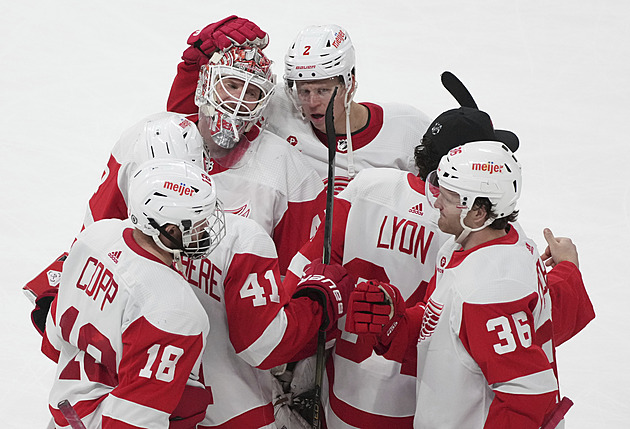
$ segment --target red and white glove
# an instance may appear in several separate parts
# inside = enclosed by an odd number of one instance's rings
[[[392,285],[374,280],[370,280],[357,285],[350,295],[349,308],[345,328],[348,332],[360,334],[374,334],[384,348],[388,347],[395,335],[396,329],[400,321],[404,317],[406,309],[405,301],[398,289]]]
[[[305,296],[321,303],[324,310],[324,315],[322,325],[322,329],[326,330],[335,324],[337,320],[345,314],[347,310],[347,305],[350,294],[354,288],[355,282],[344,267],[338,264],[324,264],[320,261],[313,261],[305,267],[304,275],[297,286],[293,297],[298,297]]]
[[[268,44],[268,35],[254,23],[246,19],[232,15],[217,22],[209,25],[202,29],[194,32],[189,36],[187,43],[191,46],[184,51],[182,58],[187,64],[196,64],[200,66],[207,62],[214,52],[227,49],[233,46],[244,45],[248,45],[255,46],[261,49],[265,48]]]

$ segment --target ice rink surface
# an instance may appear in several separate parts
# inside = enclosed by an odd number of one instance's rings
[[[497,128],[513,129],[521,139],[520,160],[524,168],[524,189],[519,205],[521,222],[542,251],[545,246],[541,228],[549,226],[557,236],[570,236],[579,247],[581,268],[598,317],[582,333],[558,349],[561,392],[576,402],[566,418],[569,429],[628,428],[630,417],[630,382],[627,316],[630,299],[629,223],[630,107],[630,2],[619,0],[500,1],[426,0],[317,2],[253,1],[121,1],[24,0],[5,4],[0,19],[0,142],[3,153],[0,159],[2,246],[0,261],[4,277],[0,287],[0,414],[3,428],[44,428],[48,422],[47,397],[55,367],[39,351],[39,338],[29,320],[30,305],[20,288],[69,246],[82,223],[86,202],[97,187],[110,150],[122,131],[145,116],[163,110],[179,58],[190,32],[233,13],[251,19],[269,33],[271,42],[266,52],[275,62],[274,70],[281,81],[283,55],[299,29],[312,24],[338,23],[347,29],[357,50],[358,101],[398,101],[414,105],[432,117],[458,105],[440,85],[439,74],[448,69],[461,78],[474,95],[480,108],[491,115]]]

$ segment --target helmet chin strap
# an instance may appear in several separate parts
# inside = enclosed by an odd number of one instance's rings
[[[350,123],[350,113],[353,96],[357,89],[358,83],[353,79],[354,83],[354,87],[346,93],[345,105],[346,109],[346,136],[347,144],[348,166],[348,174],[351,179],[355,176],[356,172],[354,164],[353,150],[352,139],[352,131]]]
[[[160,240],[159,235],[153,235],[153,239],[157,246],[163,250],[173,255],[173,261],[175,262],[177,269],[181,272],[183,272],[183,265],[181,261],[181,253],[184,249],[182,243],[179,244],[180,248],[169,248]],[[166,230],[163,226],[158,225],[154,219],[149,218],[149,223],[169,240],[173,243],[177,244],[178,240],[169,233]]]
[[[455,242],[461,245],[471,232],[475,232],[480,231],[490,225],[494,220],[494,218],[487,218],[483,225],[477,228],[471,228],[466,225],[465,224],[464,220],[468,213],[470,209],[467,208],[462,210],[460,214],[460,223],[463,229],[463,231],[456,237]]]

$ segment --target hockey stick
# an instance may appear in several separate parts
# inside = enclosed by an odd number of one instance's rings
[[[328,174],[326,208],[324,228],[323,263],[329,265],[331,256],[332,229],[334,194],[334,179],[336,146],[336,137],[334,125],[333,106],[335,97],[337,93],[337,88],[336,86],[327,107],[325,115],[326,132],[328,148]],[[312,425],[313,429],[319,429],[321,426],[321,414],[320,404],[324,370],[325,366],[325,347],[326,339],[325,330],[320,327],[318,334],[316,361],[316,368],[315,391],[313,403],[313,416]]]
[[[58,408],[62,414],[65,418],[72,429],[87,429],[84,425],[76,412],[72,406],[67,399],[65,399],[58,403]]]
[[[441,76],[441,81],[443,85],[462,107],[467,107],[471,108],[478,109],[478,107],[475,101],[470,93],[463,83],[452,73],[448,71],[444,71]]]

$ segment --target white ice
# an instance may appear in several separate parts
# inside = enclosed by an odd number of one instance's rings
[[[30,305],[20,288],[68,247],[81,226],[86,202],[98,184],[110,150],[122,131],[146,115],[163,110],[175,69],[189,33],[232,13],[252,19],[271,34],[267,51],[281,80],[283,55],[296,33],[308,24],[337,23],[348,29],[357,50],[358,101],[399,101],[414,105],[433,117],[457,104],[440,85],[439,74],[448,69],[465,81],[481,108],[492,115],[496,127],[514,130],[521,139],[520,159],[524,167],[524,191],[519,205],[522,223],[543,250],[542,227],[549,226],[558,235],[571,237],[578,246],[582,272],[598,316],[580,335],[558,349],[561,391],[575,402],[566,419],[568,428],[626,428],[630,419],[630,372],[627,367],[630,336],[625,313],[630,301],[629,219],[630,195],[628,183],[630,106],[630,2],[622,0],[511,0],[285,1],[215,1],[117,0],[70,1],[21,0],[3,3],[0,18],[0,145],[1,226],[2,232],[0,306],[0,426],[7,428],[44,428],[48,421],[47,397],[55,366],[39,352],[40,338],[29,321]]]

